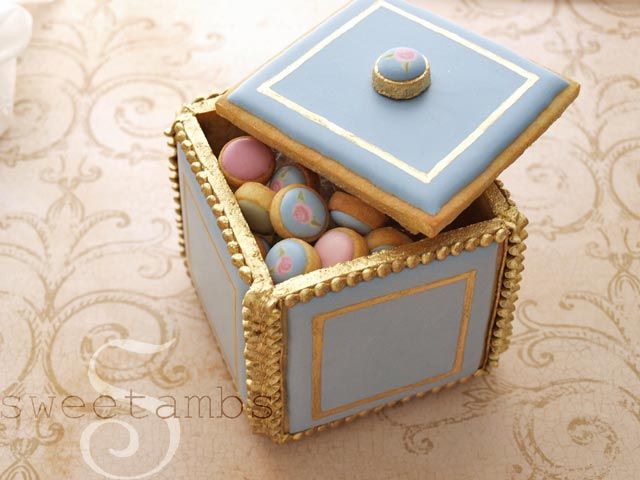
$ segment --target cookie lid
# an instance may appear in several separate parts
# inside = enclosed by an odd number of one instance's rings
[[[486,39],[415,6],[396,0],[355,0],[217,100],[218,113],[257,138],[318,173],[397,220],[409,230],[435,236],[488,187],[490,183],[553,123],[577,95],[580,86]]]

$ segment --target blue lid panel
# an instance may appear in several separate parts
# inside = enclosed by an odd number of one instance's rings
[[[460,191],[488,168],[493,161],[522,134],[569,84],[565,79],[479,36],[421,9],[397,0],[380,1],[357,0],[331,18],[265,66],[229,94],[228,101],[271,125],[288,137],[338,162],[358,176],[366,179],[382,190],[430,215],[435,215]],[[395,100],[378,94],[372,87],[371,72],[376,59],[387,50],[400,46],[416,49],[427,57],[431,68],[431,84],[425,92],[410,100]]]

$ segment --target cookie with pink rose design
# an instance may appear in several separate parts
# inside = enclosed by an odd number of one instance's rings
[[[267,182],[271,177],[275,168],[275,156],[272,150],[267,146],[258,140],[250,136],[241,136],[231,140],[224,145],[219,155],[219,162],[221,170],[227,181],[232,188],[236,189],[247,182],[255,182],[263,184]]]
[[[295,276],[310,272],[321,267],[320,257],[313,247],[305,241],[295,238],[288,238],[276,243],[269,251],[266,257],[265,261],[274,283],[279,283]]]
[[[327,228],[330,218],[327,206],[321,195],[307,185],[294,184],[281,189],[275,196],[271,204],[270,213],[270,219],[276,233],[283,238],[298,238],[310,242],[316,240]]]
[[[270,181],[269,186],[275,193],[287,186],[294,184],[303,184],[308,186],[317,190],[317,187],[319,182],[317,174],[297,164],[286,164],[276,169]]]

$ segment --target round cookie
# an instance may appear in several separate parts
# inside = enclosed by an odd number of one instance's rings
[[[341,262],[348,261],[368,254],[369,250],[365,239],[355,231],[351,229],[342,227],[338,227],[330,230],[325,233],[319,238],[314,247],[318,253],[323,267],[329,267]]]
[[[324,199],[313,189],[305,185],[293,184],[282,189],[276,193],[270,208],[270,218],[275,232],[283,238],[298,238],[310,242],[314,241],[326,230],[329,220],[329,213]]]
[[[219,164],[222,172],[231,187],[235,189],[247,182],[251,182],[266,183],[272,175],[275,168],[275,156],[272,150],[264,144],[251,136],[241,136],[231,140],[224,145],[219,156]]]
[[[269,242],[264,236],[256,234],[254,234],[254,237],[258,246],[260,252],[263,259],[264,260],[269,251],[271,247],[270,243]]]
[[[362,235],[366,235],[373,230],[381,227],[387,222],[387,217],[382,213],[367,204],[358,198],[349,194],[338,191],[332,195],[328,205],[331,213],[332,218],[336,224],[355,230]]]
[[[286,164],[276,169],[270,181],[269,185],[272,190],[276,192],[287,186],[294,184],[303,184],[315,189],[317,189],[318,181],[318,176],[313,172],[297,164]]]
[[[273,191],[264,185],[254,182],[247,182],[236,191],[235,195],[242,212],[251,230],[260,234],[268,235],[273,233],[273,228],[270,218],[270,207],[275,195]]]
[[[384,227],[371,231],[366,237],[366,242],[371,253],[375,253],[384,250],[396,247],[400,245],[411,243],[412,241],[407,235],[392,227]]]
[[[305,241],[295,238],[288,238],[276,243],[269,251],[266,257],[265,261],[274,283],[279,283],[295,276],[307,273],[322,267],[320,258],[313,247]]]

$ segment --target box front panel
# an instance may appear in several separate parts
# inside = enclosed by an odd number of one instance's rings
[[[246,401],[246,375],[244,357],[244,341],[241,316],[242,302],[248,287],[239,277],[237,268],[233,266],[224,240],[209,207],[181,148],[178,150],[182,213],[187,257],[193,282],[206,315],[212,327],[226,363],[240,396]]]
[[[293,433],[322,424],[471,375],[480,367],[485,355],[487,334],[494,301],[496,277],[502,254],[501,246],[495,244],[424,266],[420,266],[342,290],[294,307],[288,311],[287,365],[286,376],[289,431]]]

